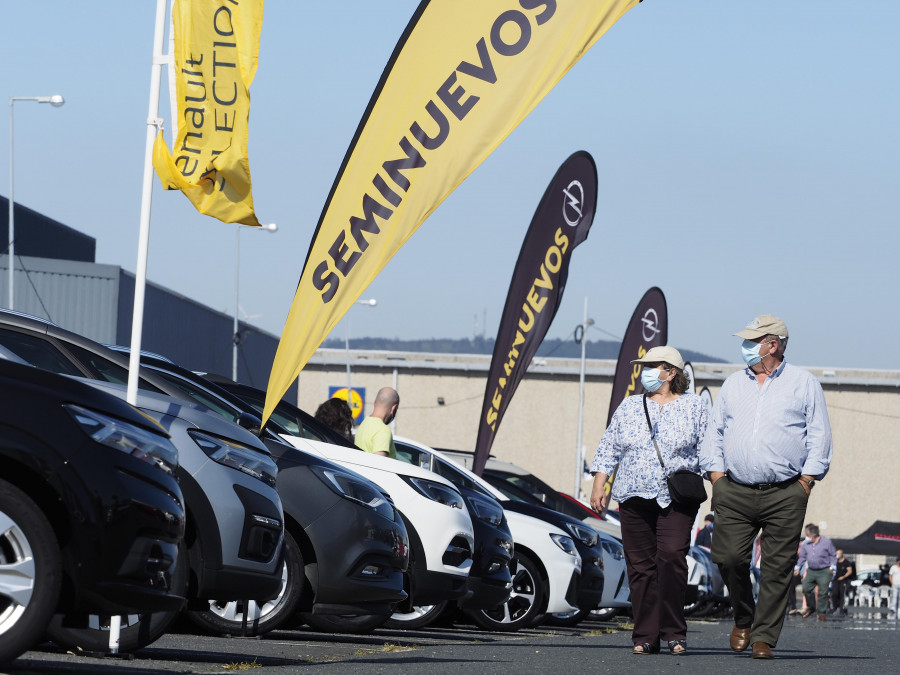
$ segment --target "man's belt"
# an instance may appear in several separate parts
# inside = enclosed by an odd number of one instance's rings
[[[778,482],[764,483],[746,484],[736,481],[728,475],[729,480],[741,486],[756,490],[766,490],[774,488],[781,488],[786,487],[798,481],[801,475],[799,474],[787,480]]]

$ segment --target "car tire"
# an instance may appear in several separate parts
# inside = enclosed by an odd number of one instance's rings
[[[62,575],[59,545],[52,527],[38,506],[22,491],[8,482],[0,480],[0,576],[6,578],[7,570],[16,576],[15,587],[0,582],[0,664],[12,660],[41,640],[59,597]]]
[[[515,556],[516,562],[516,571],[512,581],[512,593],[506,602],[493,609],[465,610],[466,615],[482,628],[493,631],[513,632],[529,625],[534,621],[540,621],[543,617],[542,611],[546,603],[545,592],[538,567],[527,555],[516,552]]]
[[[390,619],[391,615],[344,615],[314,614],[306,612],[301,615],[308,625],[318,631],[327,633],[360,634],[367,634],[382,626]]]
[[[423,606],[416,606],[412,607],[412,611],[408,613],[400,612],[395,612],[384,625],[388,628],[397,629],[417,629],[422,628],[434,622],[447,608],[448,601],[444,601],[435,605]]]
[[[572,627],[576,626],[584,620],[590,615],[591,610],[587,609],[580,609],[568,613],[546,614],[545,624],[561,627]]]
[[[85,652],[107,653],[111,652],[109,641],[111,616],[87,614],[70,615],[54,614],[45,630],[48,638],[61,647],[74,652]],[[182,610],[172,610],[164,612],[151,612],[122,615],[121,619],[118,651],[123,652],[133,652],[154,642],[165,633],[178,617]],[[186,551],[182,545],[178,553],[178,558],[170,586],[184,596],[187,583],[189,563]]]
[[[187,615],[192,622],[206,632],[211,634],[250,637],[264,634],[282,625],[293,617],[307,582],[304,571],[304,560],[300,548],[295,540],[286,529],[284,535],[284,561],[282,567],[282,582],[278,595],[270,599],[257,604],[258,616],[244,625],[245,615],[248,609],[256,613],[245,601],[209,601],[209,609],[189,611]]]
[[[617,616],[623,609],[618,607],[602,608],[592,609],[587,618],[588,620],[605,621],[610,621]]]

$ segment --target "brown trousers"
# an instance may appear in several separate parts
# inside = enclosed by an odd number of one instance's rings
[[[664,641],[685,639],[687,628],[684,613],[685,592],[687,585],[687,554],[689,549],[691,529],[699,507],[685,507],[674,504],[662,509],[655,500],[633,497],[622,502],[619,509],[623,544],[630,588],[634,625],[632,636],[633,645],[648,643],[654,646]]]

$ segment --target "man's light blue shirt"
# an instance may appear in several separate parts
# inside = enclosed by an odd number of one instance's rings
[[[733,374],[726,379],[715,402],[700,453],[700,468],[704,473],[725,472],[736,482],[746,484],[783,482],[801,474],[823,478],[829,469],[833,449],[832,436],[822,386],[813,375],[784,362],[760,385],[749,367]]]

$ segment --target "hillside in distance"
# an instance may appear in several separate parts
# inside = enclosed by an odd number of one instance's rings
[[[361,337],[350,339],[350,349],[455,354],[471,354],[492,355],[495,339],[479,338],[438,338],[411,340]],[[572,339],[553,338],[544,340],[537,352],[537,357],[580,358],[582,347]],[[620,342],[605,340],[588,341],[585,349],[586,357],[593,359],[617,359],[620,349]],[[725,360],[685,348],[677,347],[686,361],[697,362],[724,363]],[[334,349],[344,349],[345,341],[338,339],[330,339],[323,342],[322,347]]]

